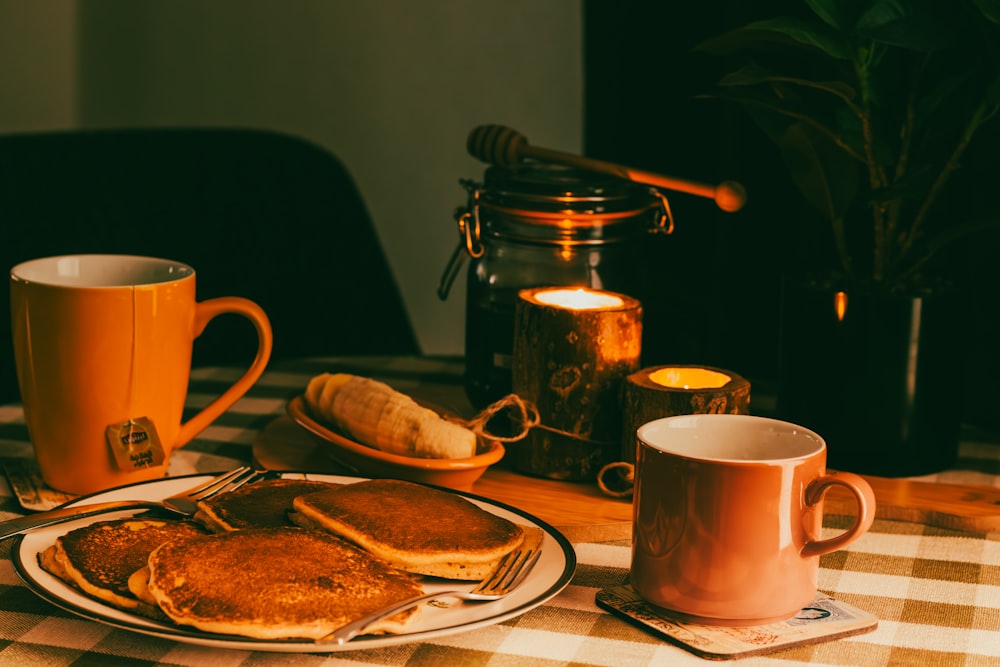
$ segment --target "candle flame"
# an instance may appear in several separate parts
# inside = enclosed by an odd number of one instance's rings
[[[577,310],[595,309],[621,306],[625,303],[622,298],[612,294],[590,290],[583,288],[575,289],[555,289],[537,292],[534,297],[538,302],[548,305]]]
[[[669,388],[688,389],[703,389],[724,387],[732,379],[729,375],[708,369],[702,368],[689,368],[667,367],[656,370],[649,374],[649,379],[656,384]]]
[[[843,321],[846,313],[848,298],[846,292],[838,291],[834,296],[834,309],[838,321]]]

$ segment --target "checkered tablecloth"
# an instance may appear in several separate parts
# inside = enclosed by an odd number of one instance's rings
[[[594,595],[601,589],[619,585],[626,579],[631,547],[627,542],[575,543],[579,566],[570,586],[544,605],[500,624],[426,642],[380,649],[328,654],[287,655],[206,648],[139,635],[78,618],[41,600],[19,582],[9,558],[12,541],[0,543],[0,666],[69,665],[121,666],[144,665],[296,665],[372,665],[625,666],[713,664],[597,608]],[[870,532],[846,549],[821,558],[820,591],[879,617],[878,628],[872,633],[736,661],[737,665],[955,665],[1000,666],[1000,534],[959,533],[909,523],[877,521]],[[403,359],[369,358],[308,360],[274,365],[249,395],[172,458],[170,474],[215,471],[249,460],[255,434],[284,411],[286,401],[302,391],[308,378],[322,371],[342,370],[381,378],[403,391],[429,389],[439,404],[459,410],[461,401],[461,361],[450,359]],[[968,480],[996,486],[1000,445],[975,438],[963,445],[961,465],[970,469],[927,479]],[[18,406],[0,407],[0,458],[30,457],[30,445]],[[234,369],[199,369],[193,375],[190,399],[191,410],[207,402],[235,377]],[[0,481],[0,520],[23,513],[5,481]],[[825,532],[836,533],[849,519],[828,516]]]

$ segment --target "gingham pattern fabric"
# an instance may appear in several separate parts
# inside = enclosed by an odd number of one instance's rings
[[[715,665],[597,608],[594,595],[601,589],[621,584],[627,576],[630,548],[628,542],[575,543],[579,566],[571,585],[547,604],[500,624],[420,643],[373,650],[295,655],[207,648],[139,635],[82,619],[42,601],[19,582],[9,559],[11,540],[0,544],[0,666],[20,667],[70,665],[124,667],[154,665],[202,666],[325,665],[495,665],[500,667]],[[959,533],[909,523],[877,521],[870,532],[846,549],[821,558],[820,591],[878,616],[880,626],[872,633],[736,661],[734,665],[829,665],[1000,666],[1000,534]],[[171,460],[171,475],[218,470],[249,459],[255,433],[283,412],[287,399],[301,392],[310,376],[326,371],[356,372],[390,381],[400,389],[440,387],[442,402],[462,392],[460,360],[366,358],[309,360],[275,366],[247,396]],[[996,485],[1000,446],[975,436],[963,445],[960,464],[966,470],[930,477]],[[20,408],[0,407],[0,457],[31,456]],[[202,369],[193,374],[190,403],[192,409],[207,402],[238,374],[234,369]],[[22,513],[5,481],[0,484],[0,520]],[[825,531],[834,535],[850,519],[828,516]]]

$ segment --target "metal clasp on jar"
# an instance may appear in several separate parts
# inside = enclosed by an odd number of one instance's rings
[[[485,252],[485,248],[481,240],[481,228],[479,210],[480,185],[468,179],[460,179],[460,183],[469,192],[468,206],[457,208],[454,215],[458,228],[460,238],[457,246],[451,255],[439,282],[437,293],[442,301],[446,299],[462,265],[466,253],[473,258],[480,258]]]
[[[661,214],[657,225],[650,229],[651,232],[669,234],[673,232],[675,225],[674,220],[667,197],[663,192],[655,188],[651,188],[650,192],[659,199],[661,206]]]

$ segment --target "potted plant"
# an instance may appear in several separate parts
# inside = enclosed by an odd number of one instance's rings
[[[777,146],[794,184],[823,226],[815,244],[803,255],[809,268],[787,279],[783,293],[778,408],[780,415],[820,430],[830,445],[831,464],[879,474],[916,474],[942,468],[953,461],[958,429],[956,399],[940,386],[955,385],[955,370],[945,358],[954,354],[957,304],[950,290],[964,244],[972,235],[1000,226],[998,208],[972,206],[968,184],[983,175],[965,162],[1000,111],[1000,0],[805,0],[797,14],[756,21],[703,42],[699,50],[729,59],[734,68],[722,77],[710,96],[736,102]]]

